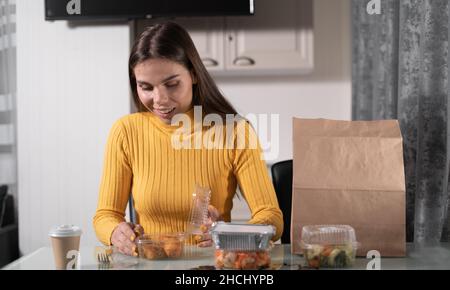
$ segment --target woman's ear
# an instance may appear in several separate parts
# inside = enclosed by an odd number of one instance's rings
[[[190,72],[192,80],[192,84],[197,84],[197,77],[194,71],[192,69]]]

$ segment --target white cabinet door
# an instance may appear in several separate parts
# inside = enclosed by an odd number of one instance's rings
[[[189,33],[194,43],[205,66],[211,72],[224,70],[225,67],[224,62],[224,17],[210,17],[208,18],[177,18],[176,22],[183,26]]]
[[[253,72],[272,72],[276,71],[285,72],[291,71],[302,72],[310,72],[313,68],[313,5],[312,0],[282,0],[278,1],[268,0],[256,0],[255,5],[255,15],[243,17],[226,17],[227,26],[225,44],[226,71]]]

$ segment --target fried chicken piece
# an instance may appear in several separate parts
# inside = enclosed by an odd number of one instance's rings
[[[160,246],[156,244],[145,244],[147,245],[142,245],[143,254],[145,258],[153,260],[154,259],[159,259],[167,257],[167,256],[163,248]]]
[[[176,237],[166,236],[168,237],[163,237],[162,242],[163,247],[164,251],[167,256],[172,258],[181,256],[183,251],[183,241]]]

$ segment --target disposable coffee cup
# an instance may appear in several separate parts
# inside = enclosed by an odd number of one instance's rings
[[[52,244],[56,269],[60,270],[69,269],[77,269],[77,267],[79,252],[80,239],[82,232],[80,228],[76,226],[72,225],[61,225],[55,227],[50,230],[49,234]]]

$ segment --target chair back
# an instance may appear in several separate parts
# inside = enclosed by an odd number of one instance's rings
[[[290,233],[291,217],[292,195],[293,166],[293,160],[287,160],[285,161],[277,162],[271,166],[272,181],[274,186],[280,208],[283,213],[284,230],[281,239],[281,243],[290,243]]]

